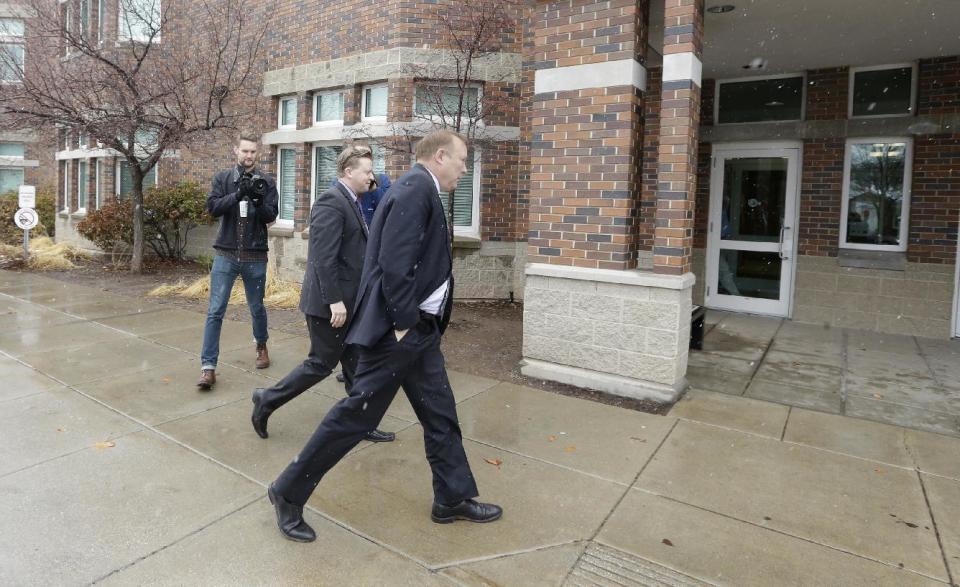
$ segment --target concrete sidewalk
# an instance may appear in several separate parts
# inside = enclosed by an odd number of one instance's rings
[[[362,444],[323,480],[305,513],[319,540],[306,546],[282,539],[264,489],[299,449],[343,389],[331,378],[271,417],[269,441],[260,440],[250,427],[250,390],[283,375],[306,354],[306,337],[280,332],[271,337],[272,368],[256,372],[249,324],[225,323],[217,388],[209,394],[195,389],[203,317],[195,313],[28,274],[0,273],[0,585],[559,585],[945,585],[960,574],[960,439],[713,391],[693,390],[664,418],[451,372],[468,454],[484,499],[504,505],[504,518],[496,523],[437,525],[429,521],[431,490],[421,431],[406,400],[399,396],[381,426],[399,433],[395,444]]]

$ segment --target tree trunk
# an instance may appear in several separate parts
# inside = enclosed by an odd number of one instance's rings
[[[144,174],[140,169],[138,164],[131,164],[131,171],[133,187],[132,191],[133,203],[133,249],[131,258],[130,269],[132,273],[141,273],[143,268],[144,248],[143,196],[143,184]]]

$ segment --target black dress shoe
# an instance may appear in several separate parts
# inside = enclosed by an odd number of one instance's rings
[[[315,531],[302,519],[302,507],[294,505],[275,492],[272,483],[268,488],[268,498],[275,508],[278,526],[282,534],[290,540],[300,542],[313,542],[316,538]]]
[[[264,439],[268,438],[267,425],[268,419],[272,412],[263,407],[262,402],[262,394],[265,389],[257,388],[253,393],[252,400],[254,407],[251,417],[251,421],[254,429],[259,436]]]
[[[342,372],[340,372],[336,374],[336,380],[341,383],[343,383],[345,382],[345,378]]]
[[[452,506],[446,506],[438,503],[434,503],[431,514],[432,521],[436,523],[451,523],[457,520],[465,520],[478,523],[493,522],[502,516],[502,508],[497,505],[477,502],[471,498]]]
[[[378,429],[375,429],[365,434],[365,439],[372,442],[390,442],[394,441],[396,437],[395,433],[382,431]]]

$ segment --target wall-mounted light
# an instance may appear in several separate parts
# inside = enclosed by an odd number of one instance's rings
[[[767,62],[766,60],[760,57],[754,57],[749,63],[742,66],[743,69],[750,70],[761,70],[766,68]]]

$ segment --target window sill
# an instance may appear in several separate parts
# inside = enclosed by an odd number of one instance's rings
[[[85,210],[79,210],[75,212],[74,212],[69,215],[72,218],[83,218],[87,215],[87,211]]]
[[[58,212],[58,216],[65,218],[69,217],[71,213],[67,210],[61,210],[59,211]]]
[[[481,239],[477,237],[462,235],[454,235],[453,249],[481,249]]]
[[[293,226],[282,226],[273,225],[268,228],[268,236],[273,237],[277,237],[292,238],[295,232]]]
[[[840,248],[838,254],[838,263],[840,267],[872,269],[896,271],[906,271],[907,252],[893,251],[875,251],[855,249],[846,249]]]

